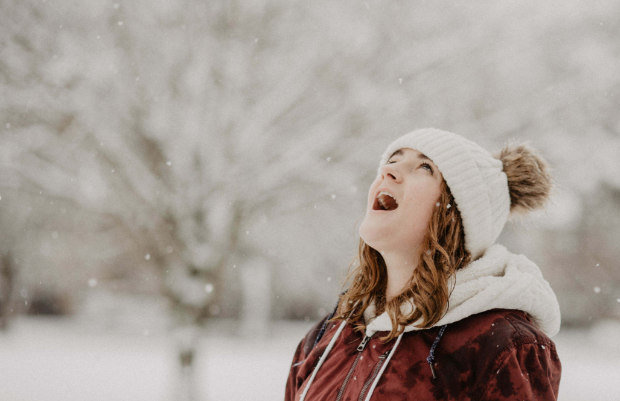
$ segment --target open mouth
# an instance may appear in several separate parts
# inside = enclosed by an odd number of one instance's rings
[[[390,211],[395,210],[398,206],[398,204],[393,196],[387,192],[381,191],[377,196],[373,205],[373,210],[379,210]]]

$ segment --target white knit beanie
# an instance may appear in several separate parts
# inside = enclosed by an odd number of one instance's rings
[[[541,206],[547,198],[551,187],[550,178],[546,171],[546,163],[523,144],[516,148],[505,148],[499,160],[478,145],[457,134],[433,128],[427,128],[411,132],[393,141],[381,156],[380,167],[386,164],[390,156],[396,151],[402,148],[409,148],[419,151],[431,159],[441,172],[453,196],[463,221],[466,248],[475,260],[494,244],[503,228],[512,209],[530,210]],[[542,185],[536,185],[536,178],[532,174],[544,175]],[[509,189],[509,181],[514,184],[516,191]],[[524,164],[523,158],[531,157]],[[508,177],[504,170],[508,171],[512,177]]]

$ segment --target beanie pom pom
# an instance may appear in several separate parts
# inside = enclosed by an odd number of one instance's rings
[[[524,214],[532,210],[539,209],[544,207],[549,198],[552,186],[552,181],[549,171],[549,167],[545,160],[526,144],[508,144],[503,148],[498,157],[503,165],[503,170],[507,176],[510,199],[510,212],[512,215],[517,214]]]

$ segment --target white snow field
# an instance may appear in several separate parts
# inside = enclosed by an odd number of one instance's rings
[[[176,373],[175,347],[172,339],[162,332],[134,334],[90,329],[71,320],[23,318],[13,322],[11,330],[0,334],[0,400],[5,401],[131,401],[167,401],[172,399]],[[220,401],[251,400],[281,400],[290,361],[297,343],[311,323],[278,322],[273,325],[273,336],[266,340],[207,334],[200,342],[196,373],[199,400]],[[589,330],[563,330],[555,339],[563,365],[563,374],[559,399],[563,401],[603,401],[620,400],[620,322],[605,322]]]

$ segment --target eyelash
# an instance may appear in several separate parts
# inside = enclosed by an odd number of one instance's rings
[[[433,171],[433,170],[431,166],[429,165],[431,164],[425,163],[424,163],[420,166],[424,166],[428,167],[428,168],[432,175]]]
[[[423,163],[420,165],[421,167],[426,166],[431,174],[435,173],[434,172],[433,169],[430,164],[426,163]],[[388,160],[387,164],[392,164],[396,162],[392,160]]]

